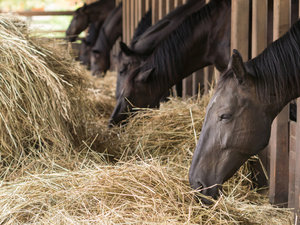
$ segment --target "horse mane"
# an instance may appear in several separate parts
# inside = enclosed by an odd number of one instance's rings
[[[139,37],[142,34],[150,27],[152,26],[152,9],[150,8],[147,13],[146,13],[138,24],[137,28],[136,28],[132,39],[130,43],[131,48],[132,47],[132,43],[136,42],[136,41]]]
[[[287,33],[277,40],[272,43],[259,55],[246,63],[246,67],[250,70],[250,74],[254,82],[258,96],[261,101],[270,103],[272,99],[270,99],[276,97],[276,101],[281,101],[295,96],[290,96],[292,93],[288,90],[296,90],[300,91],[300,78],[299,74],[300,70],[300,20],[298,20],[290,29]],[[223,86],[225,81],[233,77],[233,73],[227,71],[221,78],[218,86],[219,88]]]
[[[95,46],[99,51],[99,47],[103,50],[112,48],[112,47],[114,43],[113,41],[112,43],[109,37],[106,33],[105,30],[108,25],[113,22],[115,22],[115,18],[114,18],[117,13],[119,13],[120,10],[122,10],[122,1],[119,5],[112,10],[105,20],[98,33],[96,43],[94,47],[95,50]],[[97,42],[100,38],[100,43],[97,43]]]
[[[183,71],[184,59],[182,55],[182,49],[189,44],[188,39],[192,36],[194,31],[199,24],[199,23],[204,24],[211,19],[214,12],[220,7],[221,7],[221,3],[219,0],[213,0],[205,5],[199,10],[195,12],[190,15],[174,30],[163,40],[159,44],[154,50],[152,54],[150,59],[146,61],[144,66],[142,70],[147,70],[151,68],[159,68],[163,72],[159,74],[165,74],[163,82],[160,76],[156,73],[155,79],[161,82],[157,82],[160,87],[164,87],[167,82],[171,80],[171,81],[175,82],[174,78],[177,73],[176,71]],[[221,2],[230,5],[231,4],[231,0],[225,0]],[[203,30],[203,34],[206,32]]]

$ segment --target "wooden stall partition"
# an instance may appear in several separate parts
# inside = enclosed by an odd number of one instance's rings
[[[294,198],[295,218],[295,223],[296,225],[300,225],[300,162],[299,164],[300,160],[300,98],[298,98],[297,101],[297,114],[296,133],[296,143],[295,162],[295,168],[294,173],[295,175],[294,180],[295,178],[294,189]],[[300,3],[299,5],[299,9],[298,13],[300,18]]]
[[[130,19],[129,15],[130,11],[130,0],[123,0],[122,17],[122,26],[123,32],[122,30],[123,36],[123,42],[129,45],[130,39],[130,34],[129,29]]]
[[[175,6],[174,0],[166,0],[166,9],[167,11],[166,12],[167,14],[173,10]]]
[[[288,124],[289,116],[289,111],[288,107],[285,107],[273,122],[272,126],[270,142],[269,144],[270,150],[270,186],[269,191],[270,203],[282,206],[287,206],[288,199],[289,167],[289,154],[288,150],[289,140],[289,129]],[[290,25],[290,0],[274,0],[274,20],[273,39],[276,40],[289,29]]]
[[[192,74],[187,77],[183,79],[182,84],[182,97],[185,98],[189,97],[193,95],[193,74],[195,73]],[[187,0],[183,0],[182,3],[183,4],[184,4],[188,1]]]
[[[159,19],[159,0],[152,0],[152,24],[154,25]]]
[[[249,0],[232,0],[231,21],[231,49],[238,49],[238,50],[242,56],[245,62],[248,58],[248,50],[249,22]]]
[[[132,38],[134,33],[135,27],[135,13],[136,15],[135,8],[135,0],[130,0],[130,25],[129,30],[130,28],[130,41]]]
[[[296,144],[295,163],[295,187],[294,197],[295,219],[295,224],[298,225],[300,224],[300,162],[300,118],[300,98],[298,98],[297,101],[297,115],[296,134]]]
[[[252,23],[251,56],[253,58],[259,54],[267,47],[267,43],[268,9],[268,0],[252,0]],[[269,171],[269,164],[268,149],[270,148],[266,148],[258,154],[259,161],[252,163],[256,171],[256,177],[259,187],[266,186],[268,185]]]

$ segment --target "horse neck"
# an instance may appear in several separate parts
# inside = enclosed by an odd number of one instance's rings
[[[163,85],[169,88],[194,72],[209,65],[216,64],[217,68],[226,69],[229,60],[230,32],[230,8],[230,4],[226,3],[220,5],[212,10],[209,17],[205,21],[201,20],[196,22],[198,25],[193,26],[191,35],[184,40],[179,45],[179,51],[174,54],[174,52],[170,51],[157,48],[152,56],[152,63],[156,69],[156,76],[163,80]],[[165,51],[164,59],[162,60],[158,55]],[[165,65],[159,65],[163,61]],[[169,45],[165,43],[164,46]],[[174,35],[174,31],[173,33],[170,35]],[[169,40],[166,39],[165,42]],[[221,58],[224,60],[219,60]]]
[[[282,108],[292,100],[300,96],[300,60],[299,62],[300,54],[300,19],[291,28],[288,32],[276,41],[274,42],[259,55],[253,59],[246,63],[246,67],[253,76],[253,80],[256,88],[257,93],[261,102],[266,105],[266,108],[273,118],[282,110]]]
[[[109,22],[104,24],[103,27],[104,34],[106,37],[109,49],[111,49],[113,46],[115,42],[122,34],[122,8],[120,7],[115,10],[114,10],[112,18],[110,15],[107,19],[109,19]]]
[[[96,22],[100,20],[104,20],[106,16],[102,15],[104,14],[107,15],[109,11],[111,11],[115,6],[115,1],[111,0],[102,0],[89,4],[87,9],[86,10],[86,14],[87,14],[89,18],[89,22]]]

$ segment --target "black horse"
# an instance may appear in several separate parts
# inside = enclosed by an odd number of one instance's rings
[[[114,9],[106,19],[101,28],[98,35],[97,40],[92,49],[91,56],[91,66],[92,74],[98,76],[106,72],[110,67],[110,52],[114,44],[118,38],[122,36],[122,2],[120,5]]]
[[[85,4],[74,12],[73,17],[69,26],[67,30],[66,31],[66,36],[68,40],[72,42],[76,40],[79,34],[88,27],[89,24],[93,22],[97,22],[99,26],[101,26],[108,15],[115,7],[115,1],[113,0],[99,0],[99,1],[89,4]]]
[[[140,61],[140,57],[132,57],[128,56],[121,51],[120,50],[119,58],[118,62],[119,66],[117,78],[116,93],[117,100],[120,94],[120,91],[123,81],[124,76],[122,75],[130,68],[132,64],[138,64]],[[139,23],[134,33],[131,43],[136,42],[141,35],[149,28],[152,26],[152,10],[150,7],[150,9],[143,17]],[[122,50],[122,45],[126,45],[122,42],[120,42],[120,46]]]
[[[97,38],[99,31],[99,26],[98,24],[93,22],[89,25],[88,32],[86,38],[83,39],[80,46],[79,56],[79,60],[82,64],[87,66],[88,69],[90,69],[91,63],[91,59],[90,61],[92,48],[93,47],[97,39]]]
[[[212,0],[210,3],[202,7],[184,19],[182,23],[157,45],[150,56],[136,53],[124,45],[121,45],[123,53],[135,59],[143,58],[136,63],[132,63],[129,68],[124,68],[126,74],[120,74],[123,78],[122,84],[120,88],[117,104],[111,116],[110,124],[116,124],[127,118],[128,114],[135,107],[141,108],[146,107],[158,107],[161,97],[175,84],[179,82],[193,72],[208,65],[214,64],[218,70],[223,71],[226,69],[230,56],[229,52],[230,42],[230,26],[231,4],[231,0]],[[163,30],[159,32],[163,34]]]

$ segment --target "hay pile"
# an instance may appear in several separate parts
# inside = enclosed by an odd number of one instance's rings
[[[91,82],[88,78],[89,74],[78,66],[75,63],[66,50],[59,47],[53,48],[53,46],[59,46],[62,42],[29,37],[29,31],[25,22],[15,17],[4,15],[0,17],[0,119],[0,166],[0,174],[6,176],[8,167],[11,172],[17,168],[27,166],[23,163],[27,156],[42,158],[59,158],[63,151],[68,158],[70,149],[82,149],[85,144],[87,149],[98,135],[99,126],[94,123],[98,115],[95,101],[87,97],[90,92],[88,88],[92,88]],[[102,137],[97,139],[99,148],[102,141]],[[46,167],[48,163],[44,163]]]
[[[184,101],[172,98],[169,102],[162,104],[160,110],[146,110],[138,113],[135,117],[130,119],[126,127],[107,130],[107,121],[115,103],[114,94],[115,74],[111,73],[103,79],[92,79],[73,60],[65,50],[53,43],[49,43],[29,37],[26,26],[22,21],[0,16],[0,86],[0,125],[1,129],[0,142],[1,165],[0,172],[0,224],[116,224],[120,223],[149,224],[155,223],[162,224],[292,224],[292,213],[285,209],[279,209],[269,206],[267,197],[250,190],[251,183],[248,179],[248,171],[246,167],[242,168],[236,176],[224,185],[224,195],[212,206],[206,206],[196,202],[193,197],[193,193],[188,184],[187,174],[195,144],[201,129],[208,97]]]
[[[0,215],[0,223],[13,224],[33,223],[38,224],[139,224],[271,224],[290,224],[291,214],[286,210],[273,208],[263,199],[258,195],[248,190],[241,184],[242,180],[238,178],[234,179],[239,181],[231,190],[226,197],[222,196],[213,206],[208,207],[195,202],[191,191],[188,186],[183,172],[175,174],[172,166],[162,166],[157,160],[140,162],[129,162],[112,166],[96,166],[92,169],[85,168],[78,171],[28,176],[11,183],[4,184],[0,191],[0,206],[3,211]]]

